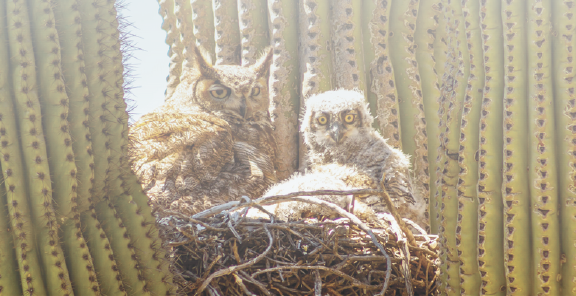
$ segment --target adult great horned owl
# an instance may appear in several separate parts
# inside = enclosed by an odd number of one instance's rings
[[[309,169],[332,163],[349,166],[354,166],[359,173],[368,175],[379,188],[384,187],[388,192],[401,216],[412,219],[420,224],[425,224],[424,214],[425,202],[419,194],[418,188],[412,182],[409,158],[399,150],[389,146],[384,138],[372,127],[373,119],[369,112],[368,106],[361,92],[354,90],[335,90],[312,96],[306,102],[306,108],[301,127],[305,143],[308,147],[307,164]],[[385,205],[378,197],[368,197],[365,201],[377,212],[387,211]]]
[[[276,145],[268,111],[269,104],[268,87],[269,68],[272,58],[271,50],[252,66],[212,65],[209,59],[202,54],[198,48],[194,48],[194,57],[191,69],[185,73],[173,95],[160,107],[153,112],[145,115],[130,127],[132,168],[147,191],[153,205],[190,215],[212,205],[236,199],[243,195],[258,198],[268,186],[276,181],[275,171]]]

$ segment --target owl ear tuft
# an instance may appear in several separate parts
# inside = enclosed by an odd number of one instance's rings
[[[212,76],[215,72],[212,66],[212,62],[209,53],[204,50],[194,45],[193,50],[193,55],[192,68],[198,71],[201,75],[208,76]]]
[[[273,51],[272,47],[269,47],[264,50],[265,54],[258,60],[256,62],[251,68],[254,70],[259,78],[268,76],[270,72],[270,66],[272,62],[273,58]]]

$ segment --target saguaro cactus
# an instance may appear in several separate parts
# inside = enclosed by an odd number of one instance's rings
[[[576,153],[576,96],[575,92],[576,4],[573,0],[504,1],[498,0],[446,0],[330,1],[322,0],[280,1],[259,1],[191,0],[192,14],[185,16],[181,1],[161,0],[160,4],[172,57],[169,93],[181,73],[184,48],[194,41],[225,62],[221,55],[235,52],[238,56],[228,60],[248,61],[254,51],[268,44],[274,47],[274,65],[272,71],[272,114],[283,162],[279,177],[285,177],[302,165],[300,160],[305,152],[298,140],[296,131],[299,106],[312,94],[339,87],[364,89],[381,131],[391,144],[413,155],[414,173],[425,197],[430,200],[430,231],[440,234],[442,266],[440,293],[453,295],[466,294],[564,295],[576,293],[575,199]],[[192,22],[193,34],[180,32],[175,24]],[[221,36],[221,26],[233,28],[225,33],[241,32],[239,37]],[[268,13],[268,26],[264,25],[262,15],[255,16],[255,11]],[[222,37],[235,42],[222,43]],[[229,16],[223,24],[223,15]]]
[[[0,289],[1,295],[168,295],[171,290],[171,277],[166,267],[152,216],[145,197],[134,182],[127,164],[127,116],[124,100],[122,46],[115,2],[110,0],[77,1],[73,0],[15,0],[0,2],[0,39],[7,41],[0,44],[0,60],[5,62],[0,69],[0,143],[2,173],[0,227],[2,231]]]

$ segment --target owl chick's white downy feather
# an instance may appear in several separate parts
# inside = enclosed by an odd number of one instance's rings
[[[363,94],[356,90],[345,90],[341,89],[323,93],[312,96],[306,100],[306,107],[301,126],[301,131],[308,149],[307,153],[307,164],[309,169],[313,170],[318,167],[333,163],[348,166],[352,166],[360,173],[370,176],[377,186],[383,186],[388,192],[401,216],[412,219],[422,225],[426,223],[424,212],[426,204],[418,189],[419,185],[412,182],[409,157],[399,150],[388,145],[385,140],[372,126],[373,120]],[[368,204],[378,213],[386,210],[384,203],[379,200],[367,200]]]
[[[263,198],[272,196],[289,194],[294,192],[303,191],[332,190],[348,190],[370,188],[372,183],[370,176],[364,175],[358,172],[354,167],[344,166],[337,164],[330,164],[323,166],[319,166],[315,169],[304,173],[295,173],[288,179],[282,182],[276,184],[266,191]],[[275,215],[275,218],[284,221],[294,221],[299,220],[305,216],[331,216],[337,214],[328,208],[317,205],[307,203],[292,201],[271,205],[263,206],[264,209]],[[352,195],[320,195],[314,197],[331,202],[345,209],[352,207],[356,216],[366,221],[371,221],[377,219],[374,211],[365,203],[358,199],[353,200]],[[269,216],[256,208],[250,208],[247,214],[247,218],[258,219],[268,219]]]

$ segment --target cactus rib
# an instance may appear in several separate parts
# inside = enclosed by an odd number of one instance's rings
[[[336,87],[340,88],[351,89],[356,88],[366,93],[366,83],[364,67],[364,60],[362,48],[362,33],[360,23],[362,17],[361,12],[361,1],[341,0],[333,1],[331,12],[331,20],[332,24],[330,33],[333,46],[333,65]]]
[[[275,137],[278,144],[278,155],[282,155],[282,158],[278,157],[278,167],[276,171],[278,181],[287,178],[297,169],[298,155],[298,115],[300,111],[300,102],[298,82],[300,73],[298,51],[298,23],[294,21],[298,18],[298,7],[297,3],[275,0],[269,2],[268,10],[270,19],[270,36],[273,46],[273,62],[270,70],[271,74],[269,79],[270,107],[271,118],[275,129]]]
[[[420,14],[416,21],[416,30],[414,36],[416,48],[415,56],[418,64],[419,75],[421,80],[420,84],[422,89],[424,109],[426,122],[427,150],[427,160],[434,160],[428,163],[428,167],[425,172],[429,177],[428,184],[424,184],[427,194],[423,194],[427,204],[425,215],[429,223],[428,232],[437,232],[438,225],[433,205],[433,197],[436,191],[436,174],[437,164],[435,160],[437,159],[437,148],[439,147],[438,130],[439,119],[438,114],[439,106],[437,100],[440,96],[438,81],[438,76],[435,70],[434,45],[436,38],[438,28],[439,8],[437,0],[424,0],[420,2],[419,10],[427,13]]]
[[[100,70],[103,84],[102,88],[105,92],[109,103],[105,112],[109,134],[110,148],[110,166],[107,183],[110,201],[115,206],[121,220],[130,234],[129,238],[137,257],[139,271],[143,276],[146,283],[143,289],[154,295],[166,295],[169,289],[166,284],[162,282],[164,278],[160,272],[160,262],[155,255],[157,247],[148,233],[150,221],[146,222],[140,211],[130,195],[126,195],[122,183],[123,178],[121,172],[124,168],[123,164],[126,160],[122,158],[122,152],[126,152],[128,142],[127,135],[127,121],[126,104],[123,99],[124,95],[122,75],[124,71],[122,64],[122,54],[118,40],[117,12],[113,2],[108,2],[99,7],[99,14],[102,19],[102,24],[111,24],[101,30],[102,36],[98,51],[105,66]]]
[[[560,201],[562,251],[566,256],[566,261],[562,267],[562,286],[564,293],[576,294],[576,233],[573,228],[576,223],[576,188],[574,184],[576,177],[575,165],[576,161],[576,136],[574,132],[576,130],[575,107],[576,96],[574,90],[576,86],[575,72],[576,64],[574,51],[576,43],[574,16],[576,9],[573,1],[552,1],[552,22],[557,34],[552,34],[553,46],[553,72],[556,117],[557,143],[560,153],[558,153]]]
[[[504,76],[504,146],[503,181],[502,190],[504,206],[504,260],[508,295],[525,295],[532,294],[530,282],[532,263],[531,257],[530,216],[530,199],[527,172],[525,168],[528,166],[527,157],[529,153],[529,143],[526,137],[528,133],[528,122],[527,117],[528,109],[526,97],[527,70],[526,65],[526,33],[524,23],[526,16],[525,1],[512,0],[502,4],[501,13],[504,32],[504,45],[505,55],[503,72]]]
[[[305,106],[305,99],[312,95],[333,89],[334,84],[332,74],[332,51],[326,45],[330,44],[330,6],[328,0],[313,0],[311,1],[299,1],[299,16],[300,36],[299,40],[300,46],[299,53],[300,59],[301,85],[300,106]],[[299,163],[301,168],[306,166],[306,147],[302,143],[302,139],[299,140]]]
[[[221,64],[228,65],[240,63],[240,53],[241,49],[240,32],[238,20],[238,7],[235,0],[213,0],[214,25],[215,31],[214,35],[216,56],[216,64]]]
[[[9,224],[10,217],[8,211],[4,208],[0,208],[0,237],[3,237],[0,241],[0,295],[23,295],[22,291],[22,287],[20,284],[20,277],[18,273],[13,271],[19,269],[15,255],[13,233]],[[3,205],[7,203],[6,198],[7,194],[5,186],[1,184],[0,189],[0,203]],[[0,183],[4,185],[4,177],[0,173]]]
[[[445,15],[446,39],[448,45],[446,71],[443,77],[443,85],[441,89],[441,101],[444,105],[443,110],[443,118],[445,129],[442,134],[442,150],[439,154],[442,158],[443,169],[441,173],[440,214],[441,241],[443,245],[441,257],[444,261],[441,268],[444,273],[446,287],[442,291],[448,295],[456,295],[460,292],[459,263],[456,247],[456,226],[458,207],[457,191],[456,189],[459,171],[458,158],[459,153],[460,121],[466,85],[465,81],[469,74],[468,52],[464,35],[464,25],[461,19],[461,8],[460,3],[452,1],[445,1],[443,7]]]
[[[238,0],[238,15],[242,49],[241,57],[242,65],[246,66],[254,63],[258,57],[258,54],[266,47],[270,44],[268,33],[268,12],[266,0]]]
[[[462,113],[460,132],[460,149],[459,160],[460,170],[457,188],[458,192],[458,210],[456,234],[456,242],[460,259],[460,278],[461,282],[460,291],[462,295],[476,295],[480,288],[480,275],[478,267],[478,197],[477,193],[478,171],[478,163],[475,157],[479,147],[479,126],[482,96],[482,90],[484,86],[484,73],[483,50],[479,27],[480,23],[478,14],[473,13],[479,11],[479,1],[462,1],[462,9],[469,52],[470,67]]]
[[[180,81],[180,77],[182,69],[182,47],[180,41],[180,34],[178,34],[177,20],[175,14],[175,0],[158,0],[160,7],[159,12],[163,19],[162,27],[166,32],[166,42],[169,47],[169,52],[168,54],[170,58],[169,71],[169,75],[167,78],[166,98],[171,97]]]
[[[0,69],[0,143],[0,156],[0,164],[2,168],[3,181],[1,186],[5,188],[8,212],[10,225],[13,235],[15,253],[18,266],[18,274],[12,269],[10,274],[6,274],[7,280],[14,280],[13,283],[17,285],[19,281],[23,295],[46,295],[38,257],[29,208],[26,187],[24,183],[24,166],[22,160],[20,144],[18,139],[19,135],[12,96],[13,91],[10,82],[10,65],[5,63]],[[15,26],[7,24],[6,6],[3,2],[0,6],[0,17],[2,24],[0,31],[0,39],[5,40],[9,39],[8,30]],[[8,43],[4,42],[0,46],[0,59],[8,61],[9,57]],[[16,295],[11,293],[15,288],[1,284],[9,295]],[[6,262],[6,268],[10,267],[9,262]],[[6,239],[6,244],[11,239]],[[2,274],[2,280],[6,275]]]
[[[396,148],[401,148],[401,143],[400,114],[398,102],[398,95],[396,85],[394,78],[394,71],[390,59],[388,34],[389,35],[391,1],[362,1],[364,4],[364,11],[372,12],[371,18],[367,15],[363,16],[364,21],[370,21],[365,24],[363,29],[364,39],[368,39],[372,45],[371,51],[365,50],[366,58],[373,55],[374,58],[369,67],[372,78],[370,82],[370,92],[367,96],[371,106],[371,110],[376,116],[379,128],[384,138],[387,138],[390,145]]]
[[[390,36],[389,40],[391,60],[395,73],[395,78],[399,101],[401,124],[403,137],[402,142],[402,150],[406,153],[414,156],[411,161],[415,177],[415,184],[420,184],[421,195],[428,196],[429,179],[426,173],[428,169],[427,152],[427,140],[422,89],[420,75],[416,58],[416,42],[414,38],[418,13],[418,1],[397,1],[392,3],[390,19],[398,20],[390,24]]]
[[[211,0],[190,0],[190,4],[192,9],[193,31],[196,41],[196,45],[200,46],[210,54],[215,55],[215,39],[214,34],[215,34],[213,9]]]
[[[501,288],[505,283],[503,244],[503,226],[502,180],[501,176],[502,168],[502,121],[503,91],[504,83],[503,71],[504,55],[501,36],[502,28],[502,22],[500,16],[500,4],[496,1],[481,2],[481,12],[480,17],[484,54],[485,84],[482,101],[482,111],[480,121],[480,138],[478,195],[479,207],[478,259],[482,280],[481,295],[503,295]]]
[[[532,279],[533,293],[544,295],[560,295],[560,285],[558,279],[561,271],[560,264],[560,228],[558,212],[558,182],[555,137],[554,110],[551,65],[552,58],[550,28],[551,30],[551,1],[528,1],[528,84],[528,96],[529,140],[532,148],[529,160],[529,182],[531,197],[532,240],[534,264],[534,269]]]

